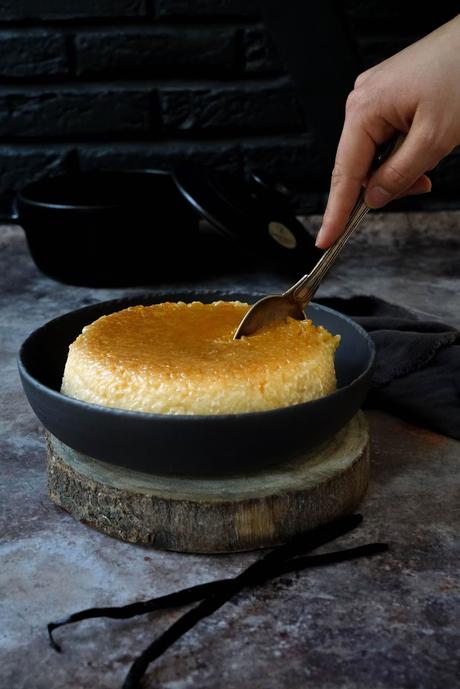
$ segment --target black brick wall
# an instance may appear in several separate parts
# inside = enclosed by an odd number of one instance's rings
[[[264,27],[256,0],[2,0],[0,7],[0,215],[9,215],[15,190],[31,179],[69,169],[140,167],[166,168],[178,160],[191,159],[241,173],[251,167],[263,168],[295,188],[309,192],[298,197],[298,210],[319,210],[328,185],[330,171],[322,169],[315,155],[315,143],[306,118],[302,117],[290,81]],[[382,2],[347,0],[345,19],[357,45],[363,68],[375,63],[403,47],[455,14],[457,3],[446,2],[428,14],[408,8],[403,12],[395,0]],[[453,154],[436,173],[440,192],[450,199],[456,199],[460,156]]]

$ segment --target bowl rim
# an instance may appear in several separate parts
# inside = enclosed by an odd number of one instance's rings
[[[125,202],[101,203],[88,204],[66,203],[56,203],[31,199],[27,195],[28,190],[38,185],[52,182],[65,178],[79,178],[89,176],[124,176],[136,174],[141,175],[160,175],[172,177],[170,170],[162,170],[155,168],[129,168],[121,170],[100,169],[69,172],[42,178],[31,182],[18,191],[15,199],[19,202],[30,207],[53,210],[70,210],[74,212],[83,211],[96,211],[116,209],[129,205]]]
[[[95,307],[100,307],[136,299],[144,300],[148,298],[157,299],[155,293],[147,294],[129,295],[109,300],[96,302],[60,315],[46,322],[31,332],[21,345],[17,359],[17,365],[21,376],[32,386],[39,389],[41,393],[50,396],[59,402],[66,404],[73,408],[100,414],[106,414],[137,419],[141,422],[154,421],[161,421],[165,423],[209,423],[227,420],[258,418],[286,413],[320,403],[340,395],[369,375],[375,365],[376,351],[375,344],[365,329],[348,316],[326,306],[312,302],[308,305],[315,309],[325,311],[339,317],[353,327],[365,339],[369,352],[369,360],[365,369],[356,377],[346,385],[323,397],[293,405],[265,410],[219,414],[163,414],[137,411],[91,403],[71,397],[42,383],[29,372],[24,360],[24,352],[32,338],[36,337],[40,332],[63,318],[70,317]],[[230,296],[233,292],[229,290],[227,293],[214,290],[203,291],[202,298],[212,294],[218,294]],[[187,290],[175,289],[179,293],[184,294]],[[199,298],[201,294],[189,290]],[[239,290],[234,290],[235,296]],[[152,304],[159,303],[152,300]],[[259,296],[254,294],[255,299]],[[242,288],[241,293],[245,293]]]

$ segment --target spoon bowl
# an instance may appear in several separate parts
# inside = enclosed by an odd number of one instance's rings
[[[242,336],[252,335],[263,326],[275,320],[282,320],[291,317],[298,320],[305,320],[305,313],[294,299],[281,295],[269,295],[257,301],[245,315],[235,332],[234,339],[238,339]]]

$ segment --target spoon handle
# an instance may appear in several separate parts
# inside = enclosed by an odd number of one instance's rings
[[[285,293],[294,299],[302,309],[310,302],[317,290],[321,282],[336,260],[348,240],[357,228],[369,210],[369,206],[364,201],[365,193],[365,189],[363,188],[345,226],[344,231],[332,245],[324,252],[319,260],[310,273],[304,276]],[[393,139],[375,159],[372,168],[374,169],[384,162],[387,158],[398,149],[404,139],[404,135],[400,135],[395,139]]]

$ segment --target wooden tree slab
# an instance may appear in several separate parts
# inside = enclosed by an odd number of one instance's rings
[[[100,462],[76,452],[48,433],[48,485],[50,498],[77,519],[109,535],[134,543],[150,544],[155,547],[185,552],[210,553],[250,550],[280,544],[296,534],[353,511],[366,492],[369,472],[369,450],[367,422],[360,411],[329,443],[308,456],[303,456],[284,464],[260,470],[256,473],[215,478],[200,478],[155,476]]]

